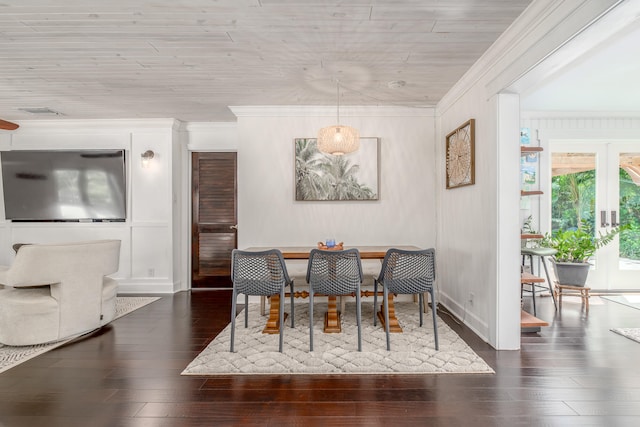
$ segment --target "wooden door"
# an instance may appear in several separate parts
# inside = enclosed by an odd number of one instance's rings
[[[237,167],[236,153],[226,152],[222,153],[192,153],[192,288],[230,288],[232,284],[230,276],[231,266],[231,251],[237,247],[237,205],[236,201],[237,191],[236,173]]]

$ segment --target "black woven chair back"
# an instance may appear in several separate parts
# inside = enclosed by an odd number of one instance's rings
[[[315,293],[327,295],[345,295],[353,293],[358,289],[359,285],[362,281],[362,269],[360,255],[357,248],[344,250],[325,250],[313,249],[310,254],[306,278],[308,283],[312,286]]]
[[[389,291],[398,294],[417,294],[426,292],[433,288],[435,280],[435,253],[434,249],[428,249],[416,251],[411,251],[396,249],[390,249],[385,256],[381,270],[379,280],[383,281]]]
[[[232,253],[232,268],[231,277],[238,293],[250,295],[264,296],[268,296],[280,293],[280,290],[289,280],[283,257],[280,251],[276,249],[258,252],[241,251],[236,249]]]

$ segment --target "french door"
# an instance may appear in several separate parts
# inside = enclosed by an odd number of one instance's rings
[[[586,286],[600,290],[640,290],[640,143],[583,143],[551,143],[551,184],[550,189],[551,231],[565,230],[580,227],[597,236],[608,232],[619,225],[628,224],[630,229],[623,231],[609,244],[599,249],[591,261],[592,265]]]

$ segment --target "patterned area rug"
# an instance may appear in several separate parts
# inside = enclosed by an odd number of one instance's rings
[[[29,346],[22,346],[16,347],[0,344],[0,373],[37,356],[60,346],[76,338],[78,336],[51,343]],[[159,299],[159,297],[117,297],[116,302],[116,314],[114,320],[132,312]]]
[[[630,339],[640,343],[640,328],[614,328],[616,329],[611,329],[611,331]]]
[[[244,312],[239,313],[236,323],[235,353],[229,353],[230,335],[230,324],[187,366],[181,375],[256,374],[272,374],[277,373],[300,374],[387,374],[410,373],[414,374],[451,373],[495,373],[443,320],[438,319],[439,351],[435,351],[431,312],[425,313],[424,326],[420,329],[418,310],[416,303],[396,303],[396,312],[404,332],[391,334],[391,352],[387,352],[385,333],[379,323],[377,327],[373,326],[373,304],[362,303],[362,352],[357,352],[357,328],[355,318],[355,303],[347,303],[346,312],[342,319],[342,334],[323,334],[323,320],[326,304],[317,304],[314,313],[314,352],[309,352],[308,304],[296,304],[295,328],[290,328],[289,318],[285,322],[283,354],[278,352],[278,335],[261,334],[267,318],[260,316],[258,304],[249,304],[249,327],[244,329]]]

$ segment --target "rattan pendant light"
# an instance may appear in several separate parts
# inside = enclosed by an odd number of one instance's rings
[[[340,85],[337,81],[337,124],[332,126],[322,128],[318,133],[317,144],[318,149],[322,152],[334,155],[344,155],[358,150],[360,146],[359,135],[358,130],[352,127],[339,124],[340,122],[339,110],[340,102]]]

